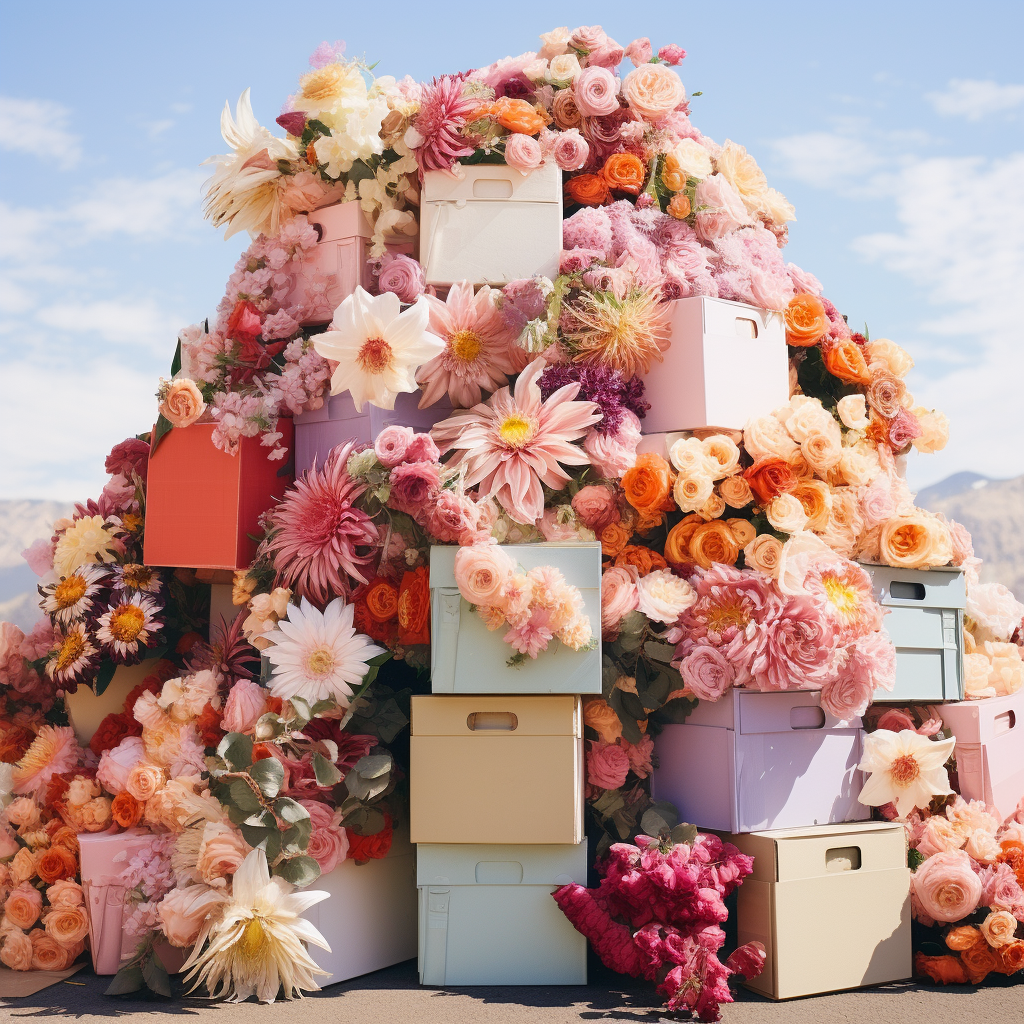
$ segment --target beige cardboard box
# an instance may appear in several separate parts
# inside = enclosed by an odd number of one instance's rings
[[[581,697],[572,695],[484,696],[426,695],[412,697],[410,768],[411,839],[414,843],[535,844],[577,844],[583,839],[583,753]]]
[[[783,999],[873,985],[909,978],[912,972],[910,916],[910,873],[906,863],[906,841],[902,824],[883,822],[861,822],[727,835],[723,837],[754,858],[753,872],[738,889],[738,943],[761,941],[767,950],[765,970],[747,986],[770,998]]]

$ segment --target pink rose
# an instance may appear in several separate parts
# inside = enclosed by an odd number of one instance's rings
[[[600,741],[588,741],[587,762],[588,782],[598,788],[608,790],[618,789],[624,784],[630,768],[630,760],[626,750],[617,745],[610,745]]]
[[[0,862],[14,856],[18,851],[21,848],[12,831],[6,827],[0,827]]]
[[[980,877],[982,884],[982,890],[979,905],[987,906],[995,910],[1004,909],[1017,914],[1024,913],[1024,890],[1017,881],[1013,868],[1008,864],[1002,863],[983,868]]]
[[[3,945],[0,949],[0,961],[12,970],[27,971],[31,969],[33,948],[31,939],[26,933],[18,929],[13,929],[0,934]]]
[[[515,564],[509,555],[498,545],[489,543],[479,543],[460,548],[455,557],[454,572],[456,583],[461,595],[471,604],[485,607],[502,605],[504,587],[515,569]]]
[[[658,52],[658,57],[666,63],[674,66],[680,64],[686,56],[686,51],[682,48],[675,44],[670,44],[660,48]]]
[[[703,180],[696,188],[694,207],[696,211],[694,226],[697,233],[703,241],[713,241],[739,228],[750,224],[750,219],[742,200],[733,187],[724,176],[716,173]]]
[[[573,30],[568,39],[569,45],[574,49],[588,53],[608,44],[611,41],[601,26],[581,26]]]
[[[957,833],[948,819],[940,815],[933,815],[926,819],[916,837],[916,843],[915,847],[922,857],[928,858],[936,854],[950,852],[960,849],[963,845],[963,837]]]
[[[145,744],[141,737],[126,737],[115,747],[101,755],[97,772],[97,779],[105,790],[116,796],[125,790],[128,776],[131,770],[146,758]]]
[[[572,86],[572,93],[579,111],[586,116],[598,116],[610,114],[619,108],[618,81],[611,71],[606,68],[597,66],[587,66],[577,77]]]
[[[240,679],[232,686],[226,701],[221,726],[226,732],[247,732],[253,728],[260,717],[265,713],[267,706],[267,691],[257,683],[249,679]]]
[[[640,421],[633,412],[626,410],[616,432],[612,434],[602,434],[591,427],[585,436],[583,447],[596,471],[604,478],[616,480],[635,464],[637,447],[641,438]]]
[[[839,677],[831,679],[823,685],[821,693],[821,705],[827,713],[842,721],[850,721],[863,715],[871,701],[874,690],[869,679],[862,674],[844,672]]]
[[[587,67],[600,66],[614,71],[621,63],[625,55],[624,48],[610,40],[607,44],[592,51],[586,58]]]
[[[551,150],[552,156],[559,168],[564,171],[573,171],[580,170],[585,164],[589,156],[589,145],[577,129],[573,128],[556,134]]]
[[[652,757],[654,749],[653,739],[647,734],[642,734],[639,743],[634,745],[623,739],[622,745],[628,756],[630,768],[636,776],[642,779],[647,778],[653,770]]]
[[[917,731],[913,719],[906,713],[898,709],[889,709],[880,716],[876,724],[876,728],[893,732],[908,731]]]
[[[53,627],[48,617],[44,616],[37,621],[30,632],[25,636],[21,646],[21,655],[28,660],[37,660],[50,652],[55,644]]]
[[[346,859],[349,846],[347,831],[335,823],[334,811],[321,802],[312,800],[298,801],[309,811],[313,828],[307,852],[320,866],[322,874],[327,874]]]
[[[425,276],[422,267],[415,259],[403,254],[385,254],[381,264],[381,268],[378,278],[378,287],[381,292],[391,292],[397,295],[402,303],[413,303],[425,291]]]
[[[625,47],[625,56],[638,68],[641,64],[650,63],[653,53],[652,46],[649,38],[645,37],[639,37]]]
[[[622,94],[633,113],[648,121],[656,121],[668,114],[685,100],[685,91],[679,75],[664,64],[645,63],[628,73],[622,83]]]
[[[971,914],[978,906],[982,890],[982,882],[972,868],[969,856],[961,850],[937,853],[925,860],[911,876],[912,891],[925,914],[936,921],[952,922],[959,921]]]
[[[636,583],[636,570],[630,567],[612,567],[603,573],[601,583],[601,623],[603,638],[613,641],[618,634],[618,628],[624,616],[638,607],[638,593]]]
[[[687,688],[700,700],[713,701],[719,700],[736,681],[736,670],[730,661],[716,647],[700,645],[694,648],[680,664],[680,673]]]
[[[439,492],[436,502],[427,515],[426,528],[431,535],[445,543],[456,543],[466,533],[475,529],[479,515],[477,505],[470,499],[453,491],[444,489]]]
[[[162,898],[157,906],[161,929],[171,945],[181,948],[192,946],[198,937],[201,928],[207,918],[226,898],[226,893],[221,889],[214,888],[201,883],[173,889]]]
[[[38,919],[42,908],[42,894],[26,880],[16,886],[8,895],[4,908],[4,920],[17,927],[27,930],[31,928]]]
[[[39,539],[22,552],[22,556],[34,573],[41,578],[53,569],[53,563],[55,543],[48,539]]]
[[[440,471],[438,465],[425,462],[399,464],[391,470],[390,477],[391,492],[390,497],[390,505],[397,510],[415,516],[422,513],[433,500],[440,485]]]
[[[415,433],[408,446],[405,457],[406,462],[426,462],[437,463],[440,457],[440,450],[430,435],[425,433]]]
[[[545,510],[541,519],[535,525],[547,542],[577,541],[579,537],[576,524],[572,521],[571,517],[566,521],[562,520],[558,509],[550,508]]]
[[[531,136],[520,133],[512,133],[507,138],[505,145],[505,158],[507,165],[525,174],[541,165],[543,158],[543,153],[539,142]]]
[[[582,488],[572,499],[572,507],[586,526],[599,533],[604,527],[621,519],[614,493],[608,487],[601,485],[589,485]]]
[[[395,467],[405,461],[408,448],[414,437],[414,430],[405,426],[393,425],[384,428],[378,435],[374,443],[374,453],[383,466],[387,468]]]

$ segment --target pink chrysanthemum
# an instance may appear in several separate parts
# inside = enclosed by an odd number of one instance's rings
[[[544,402],[537,380],[547,365],[541,358],[533,361],[518,378],[514,390],[504,386],[486,402],[437,424],[431,434],[445,450],[458,450],[466,468],[465,487],[479,486],[481,494],[492,496],[520,523],[535,524],[544,513],[543,484],[558,491],[571,480],[560,464],[580,466],[589,464],[589,457],[581,447],[571,443],[583,437],[587,427],[601,419],[598,405],[574,400],[580,389],[578,381],[558,389]]]
[[[367,579],[362,570],[372,559],[372,547],[378,542],[378,532],[370,518],[353,504],[366,487],[350,478],[346,465],[353,446],[351,442],[332,450],[319,471],[315,466],[299,479],[270,516],[272,535],[265,543],[265,552],[272,556],[279,584],[323,606],[334,596],[347,596],[352,589],[347,576],[366,584]]]
[[[804,580],[804,587],[813,596],[819,600],[825,612],[833,621],[843,643],[882,629],[882,610],[875,598],[871,579],[865,570],[852,561],[843,559],[827,565],[814,565]]]
[[[546,610],[534,607],[529,618],[508,630],[503,639],[521,654],[527,655],[532,659],[536,659],[539,653],[547,648],[548,644],[554,637],[554,633],[550,627],[550,615]]]
[[[415,154],[421,170],[450,170],[454,163],[475,151],[461,131],[469,115],[478,105],[478,100],[465,96],[462,76],[444,75],[423,86],[419,111],[412,127],[423,139]]]
[[[14,767],[12,779],[12,791],[17,794],[30,796],[38,802],[53,775],[69,771],[85,756],[77,741],[72,727],[43,725],[38,731],[31,745]]]
[[[514,335],[496,306],[492,289],[485,288],[475,294],[472,285],[461,281],[451,288],[446,301],[427,295],[430,311],[429,330],[445,340],[445,350],[421,366],[417,373],[417,382],[422,386],[421,409],[430,406],[448,394],[456,407],[468,408],[480,402],[484,391],[492,392],[508,383],[508,376],[521,368],[513,351]]]

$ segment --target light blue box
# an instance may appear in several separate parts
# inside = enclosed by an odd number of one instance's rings
[[[499,694],[598,694],[602,693],[601,640],[601,545],[597,543],[542,543],[506,545],[502,548],[525,570],[552,565],[560,570],[568,583],[579,588],[597,645],[590,651],[575,651],[554,640],[534,659],[527,658],[523,664],[511,668],[507,663],[515,651],[503,639],[505,629],[490,630],[459,592],[453,575],[457,546],[435,546],[430,549],[430,583],[432,596],[431,681],[432,693]]]
[[[550,894],[559,886],[573,882],[587,884],[588,855],[586,842],[576,845],[418,845],[417,850],[417,884],[419,888],[419,932],[418,963],[420,984],[433,986],[462,985],[586,985],[587,942],[563,914]]]
[[[962,569],[954,567],[916,570],[861,563],[871,577],[877,600],[887,611],[883,623],[897,650],[896,686],[891,693],[879,690],[874,695],[875,702],[898,703],[912,701],[946,702],[963,700],[963,624],[966,601],[966,583]]]

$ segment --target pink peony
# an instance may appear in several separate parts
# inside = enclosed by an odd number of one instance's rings
[[[327,874],[346,859],[349,846],[347,830],[335,822],[335,812],[329,807],[319,801],[304,799],[299,801],[310,813],[313,831],[310,838],[307,853],[319,864],[322,874]]]
[[[221,726],[226,732],[249,732],[267,709],[267,691],[257,683],[248,679],[240,679],[232,686],[225,703]]]
[[[424,462],[402,464],[393,468],[390,475],[391,492],[389,502],[394,509],[418,517],[435,498],[440,484],[440,468],[436,464]]]
[[[622,419],[615,433],[603,434],[592,428],[587,432],[583,446],[598,474],[607,479],[616,480],[635,464],[637,447],[641,438],[640,421],[632,411],[624,409]]]
[[[912,892],[926,916],[936,921],[951,922],[959,921],[973,913],[980,901],[982,890],[982,883],[972,867],[969,856],[961,850],[937,853],[925,860],[911,876]]]
[[[584,524],[599,533],[608,525],[621,519],[615,495],[608,487],[601,485],[589,485],[580,489],[572,499],[572,507]]]
[[[476,529],[479,516],[478,506],[470,499],[451,490],[443,489],[438,493],[436,501],[427,514],[425,524],[427,531],[434,537],[444,543],[459,543],[462,537]]]
[[[603,67],[587,67],[582,70],[575,80],[571,88],[579,111],[586,116],[598,116],[610,114],[619,109],[619,82],[611,71]]]
[[[730,183],[721,174],[713,174],[700,183],[696,188],[694,208],[698,211],[695,215],[694,228],[703,241],[712,241],[721,237],[732,231],[750,224],[750,219],[742,200]]]
[[[601,583],[601,619],[602,633],[605,639],[613,640],[617,637],[619,624],[625,615],[637,608],[638,602],[637,581],[637,570],[632,567],[611,567],[603,573]]]
[[[837,639],[833,625],[813,599],[802,597],[790,598],[781,611],[768,620],[758,641],[757,651],[750,669],[755,682],[761,690],[819,689],[830,676],[832,657],[836,649]]]
[[[623,748],[617,745],[607,744],[602,741],[588,741],[587,760],[587,781],[593,786],[606,790],[619,789],[624,783],[631,767],[629,755]]]
[[[408,445],[405,458],[406,462],[428,462],[435,463],[439,461],[440,451],[434,441],[429,434],[421,433],[415,433]]]
[[[115,795],[119,794],[126,789],[128,775],[134,767],[146,759],[145,743],[141,737],[134,736],[123,739],[116,747],[101,753],[97,774],[97,779],[106,791]]]
[[[410,427],[395,425],[384,427],[374,442],[374,453],[383,466],[391,469],[405,461],[409,446],[414,436],[414,432]]]
[[[686,686],[699,700],[714,701],[719,700],[736,681],[736,670],[727,657],[713,646],[697,646],[680,662],[679,671]]]

